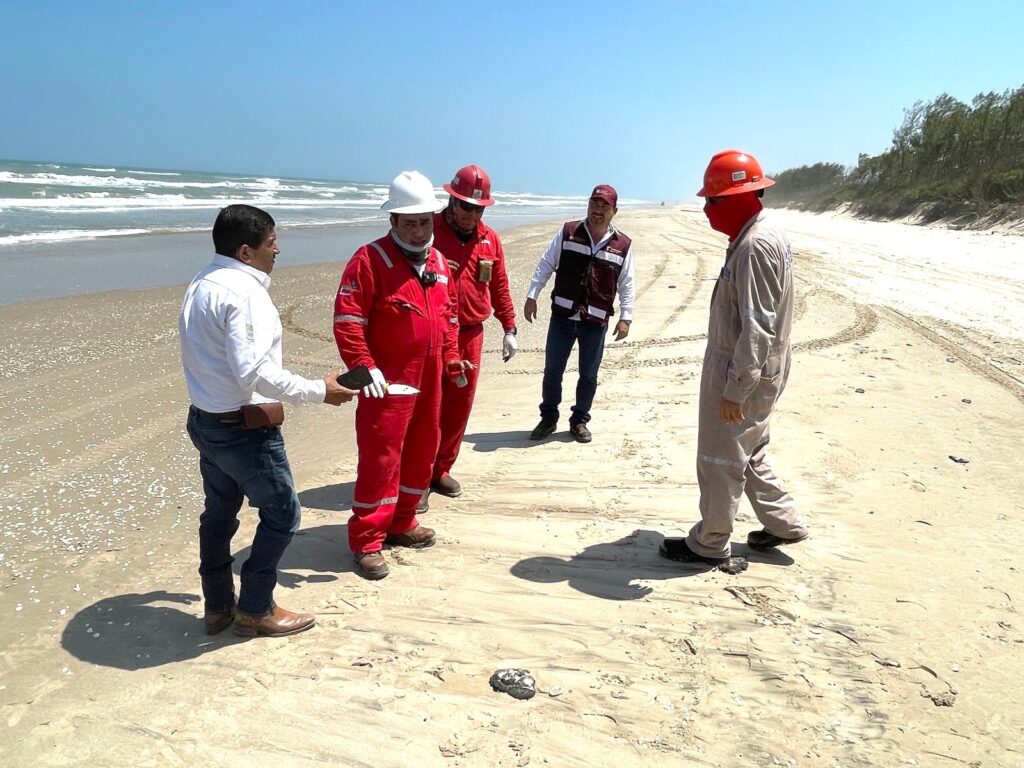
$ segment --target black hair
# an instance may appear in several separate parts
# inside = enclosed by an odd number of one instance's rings
[[[234,258],[242,245],[247,245],[253,248],[260,246],[275,227],[275,221],[269,213],[253,206],[242,204],[232,204],[220,210],[213,227],[212,234],[216,254]]]

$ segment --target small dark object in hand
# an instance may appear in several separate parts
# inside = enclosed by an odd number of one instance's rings
[[[532,698],[536,692],[536,685],[535,681],[528,671],[520,669],[499,669],[493,673],[489,680],[490,686],[497,692],[506,693],[516,699],[524,700]]]
[[[374,383],[373,378],[366,365],[361,365],[357,367],[339,375],[337,378],[337,383],[342,386],[352,390],[361,389]]]

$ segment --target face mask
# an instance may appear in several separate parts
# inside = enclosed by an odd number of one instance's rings
[[[749,220],[761,210],[762,206],[755,193],[746,193],[737,195],[724,196],[714,205],[705,205],[704,212],[712,229],[727,235],[730,241],[735,239]]]
[[[419,261],[425,260],[433,243],[434,239],[432,234],[428,242],[422,246],[414,246],[405,242],[398,235],[392,228],[390,235],[393,240],[412,260]]]

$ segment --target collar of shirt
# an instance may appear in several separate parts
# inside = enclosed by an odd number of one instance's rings
[[[585,221],[584,220],[583,225],[592,244],[592,250],[596,253],[601,247],[605,243],[613,237],[617,233],[617,229],[611,224],[610,224],[607,232],[599,241],[595,242],[593,237]]]
[[[215,254],[212,263],[222,268],[235,269],[239,270],[251,276],[259,282],[265,288],[269,288],[271,281],[271,276],[264,272],[255,268],[251,267],[232,257],[224,256],[220,254]]]

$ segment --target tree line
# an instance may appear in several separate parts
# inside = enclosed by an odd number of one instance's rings
[[[968,105],[944,93],[931,102],[918,102],[904,112],[903,123],[895,129],[890,148],[876,156],[861,154],[855,167],[849,169],[834,163],[820,163],[786,170],[774,175],[777,185],[772,191],[772,198],[801,207],[820,210],[846,203],[852,204],[856,211],[869,216],[900,217],[926,206],[927,219],[970,213],[983,213],[1000,204],[1024,204],[1024,86],[998,94],[993,92],[978,94]]]

